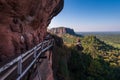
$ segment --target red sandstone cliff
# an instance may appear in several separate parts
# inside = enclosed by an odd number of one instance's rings
[[[37,44],[41,42],[46,34],[47,28],[47,27],[51,21],[51,19],[59,13],[63,8],[63,0],[0,0],[0,64],[1,66],[2,62],[9,60],[9,59],[17,56],[24,52],[25,52],[33,47]],[[38,70],[42,70],[44,74],[42,75],[41,76],[42,80],[53,80],[53,76],[52,69],[51,67],[52,63],[48,63],[51,62],[52,58],[51,57],[50,62],[47,57],[47,59],[42,63],[41,62],[41,67],[39,64],[38,69]],[[32,79],[36,80],[40,80],[36,77],[34,79],[32,76]],[[49,56],[48,55],[47,52],[45,55]],[[36,74],[34,73],[30,75],[33,76],[31,75]],[[35,75],[37,76],[37,74]]]
[[[37,44],[42,41],[44,36],[45,36],[47,29],[47,27],[51,21],[51,19],[55,16],[62,10],[63,6],[63,0],[0,0],[0,61],[1,61],[6,58],[6,59],[13,56],[18,55],[30,49]]]

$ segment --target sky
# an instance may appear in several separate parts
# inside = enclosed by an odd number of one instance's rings
[[[62,26],[74,29],[77,32],[89,32],[106,31],[120,31],[120,0],[64,0],[64,7],[62,11],[55,17],[52,20],[50,26],[49,24],[49,28],[58,27]]]

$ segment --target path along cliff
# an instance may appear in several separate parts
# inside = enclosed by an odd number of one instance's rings
[[[47,29],[47,27],[50,23],[52,18],[58,14],[63,8],[64,1],[62,0],[0,0],[0,65],[4,64],[6,61],[10,60],[15,57],[25,52],[33,47],[42,41],[46,35]],[[50,80],[52,79],[48,79],[46,80]]]

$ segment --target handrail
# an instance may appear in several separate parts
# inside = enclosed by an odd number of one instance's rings
[[[45,49],[42,50],[31,63],[26,69],[27,70],[23,70],[25,71],[16,79],[19,80],[27,73],[27,72],[32,66],[41,54],[43,52],[51,47],[53,45],[51,45]]]
[[[18,63],[17,66],[18,70],[18,74],[21,75],[16,79],[19,80],[20,80],[31,67],[35,62],[41,54],[42,53],[47,50],[51,47],[53,46],[53,39],[49,39],[51,40],[46,40],[40,43],[36,46],[34,47],[30,50],[23,54],[22,54],[13,60],[2,67],[0,69],[0,73],[4,72],[5,71],[11,67],[12,65],[13,67],[14,67],[13,72],[16,68],[15,62],[16,63]],[[28,67],[23,71],[22,70],[22,63],[28,59],[31,55],[33,55],[34,53],[34,59]],[[2,78],[0,78],[0,80],[2,79],[3,80],[11,74],[10,72],[8,75]],[[41,51],[37,54],[36,54],[38,50],[39,51]]]

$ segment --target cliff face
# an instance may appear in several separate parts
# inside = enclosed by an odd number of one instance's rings
[[[69,33],[67,34],[75,35],[75,34],[74,30],[69,28],[63,27],[59,27],[57,28],[53,28],[49,30],[51,33],[58,34],[59,35]]]
[[[44,36],[46,35],[47,27],[51,21],[51,19],[55,16],[62,10],[63,6],[63,0],[0,0],[0,61],[2,61],[16,55],[16,56],[30,49],[37,44],[42,41]]]

